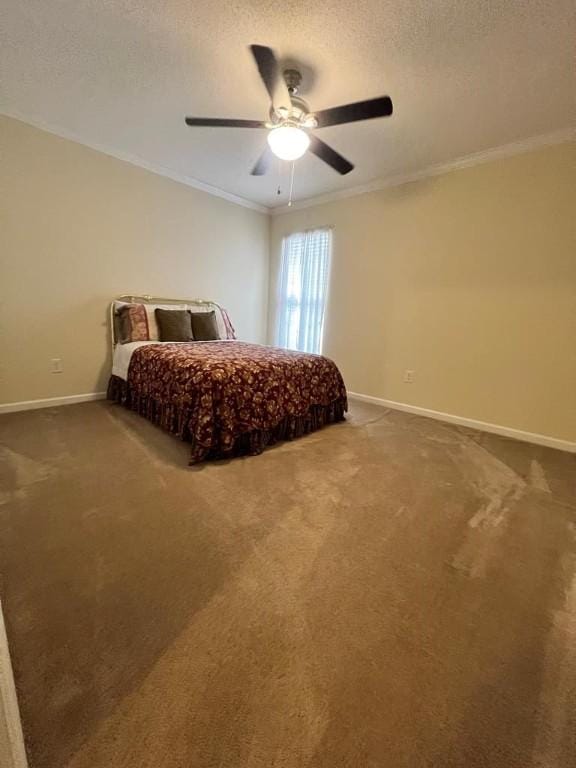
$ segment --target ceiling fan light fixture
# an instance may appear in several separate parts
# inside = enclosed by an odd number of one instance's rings
[[[310,143],[310,137],[306,132],[297,126],[289,125],[284,125],[272,129],[269,133],[267,139],[272,152],[279,158],[283,160],[290,161],[296,160],[303,156],[309,147]]]
[[[184,122],[191,127],[268,129],[268,144],[252,168],[251,176],[262,176],[269,170],[272,155],[284,160],[293,161],[303,156],[307,150],[343,177],[354,169],[354,165],[314,134],[308,134],[311,130],[389,116],[393,114],[393,103],[388,95],[337,106],[311,113],[307,103],[297,94],[303,76],[297,68],[282,69],[272,49],[262,45],[251,45],[250,49],[262,81],[270,99],[268,120],[186,117]]]

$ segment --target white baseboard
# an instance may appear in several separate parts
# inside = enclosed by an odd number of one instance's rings
[[[96,392],[76,395],[16,402],[0,404],[0,414],[22,411],[40,409],[100,400],[106,397],[106,392]]]
[[[348,391],[349,398],[442,421],[453,424],[500,435],[518,440],[569,452],[576,453],[576,443],[562,439],[489,423],[469,418],[390,400]],[[106,392],[96,392],[77,395],[0,404],[0,414],[60,406],[100,400],[106,397]]]
[[[496,434],[518,440],[569,452],[576,453],[576,442],[569,441],[545,435],[523,431],[508,427],[484,422],[456,415],[436,411],[421,407],[352,392],[348,391],[349,398],[417,415],[435,419],[441,421],[482,431]]]
[[[0,765],[4,768],[27,768],[27,760],[13,675],[1,603],[0,606]]]

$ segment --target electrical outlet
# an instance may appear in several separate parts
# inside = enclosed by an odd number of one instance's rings
[[[414,381],[415,372],[414,370],[406,369],[404,373],[404,375],[403,379],[404,383],[413,383]]]
[[[50,372],[54,374],[62,373],[63,371],[62,361],[61,358],[53,358],[50,362]]]

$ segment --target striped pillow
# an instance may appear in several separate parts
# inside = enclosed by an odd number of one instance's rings
[[[221,313],[226,330],[226,339],[232,340],[236,340],[236,335],[235,330],[231,323],[229,315],[226,309],[220,308]]]

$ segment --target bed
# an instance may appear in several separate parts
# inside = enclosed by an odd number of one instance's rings
[[[108,388],[108,398],[134,411],[178,437],[191,443],[190,465],[208,459],[260,454],[265,447],[279,440],[291,440],[343,419],[347,408],[346,388],[336,363],[323,356],[238,341],[226,311],[215,302],[130,295],[119,297],[112,302],[110,323],[113,349],[113,366]],[[128,312],[126,305],[145,308],[137,311],[151,319],[156,308],[186,308],[194,313],[213,312],[218,316],[218,338],[200,341],[162,341],[150,331],[143,330],[141,336],[119,339],[118,314]]]

